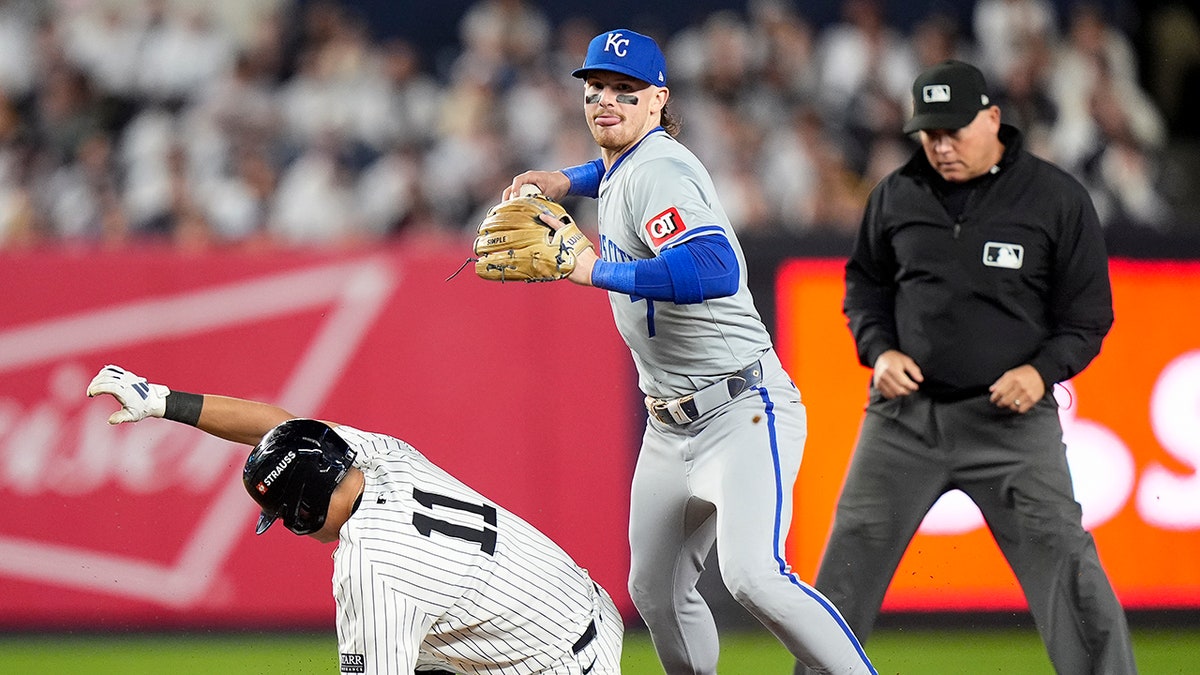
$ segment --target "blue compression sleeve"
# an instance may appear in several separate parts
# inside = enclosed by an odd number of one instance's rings
[[[604,172],[603,161],[600,157],[587,163],[560,170],[570,180],[570,186],[568,190],[568,195],[597,198],[599,187]]]
[[[649,262],[651,260],[644,260],[625,262],[609,262],[601,259],[595,262],[592,270],[591,279],[592,284],[599,288],[628,295],[633,295],[636,282],[635,276],[638,263]]]
[[[677,247],[663,251],[659,257],[665,258],[675,290],[674,302],[681,304],[696,303],[709,299],[730,296],[738,291],[740,274],[737,258],[729,241],[725,236],[707,235],[694,238]]]
[[[728,240],[722,236],[701,236],[665,250],[655,258],[624,262],[597,261],[592,273],[592,285],[608,290],[650,299],[685,304],[698,303],[708,299],[736,294],[739,282],[739,271],[736,256]]]

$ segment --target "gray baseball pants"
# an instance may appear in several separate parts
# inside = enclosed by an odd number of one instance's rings
[[[1081,525],[1081,508],[1074,498],[1056,402],[1050,394],[1024,415],[995,407],[983,396],[947,403],[933,401],[920,393],[887,401],[874,389],[837,508],[833,529],[814,585],[837,606],[856,635],[865,642],[871,632],[893,574],[925,514],[942,494],[956,487],[968,495],[980,509],[998,545],[1016,575],[1057,674],[1136,673],[1126,618],[1102,567],[1093,538]],[[798,663],[796,675],[809,672]]]
[[[783,549],[792,514],[792,487],[801,463],[808,417],[793,382],[777,362],[764,355],[764,381],[721,408],[684,427],[670,427],[652,419],[648,423],[632,481],[630,523],[631,565],[629,588],[633,602],[649,628],[659,658],[667,675],[716,675],[719,655],[717,630],[712,614],[696,586],[710,549],[717,546],[721,577],[731,594],[798,658],[829,674],[863,675],[876,673],[835,607],[792,572]]]

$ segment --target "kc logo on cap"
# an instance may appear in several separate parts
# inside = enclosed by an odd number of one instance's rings
[[[623,74],[656,86],[665,87],[667,83],[667,74],[665,58],[660,48],[652,38],[627,29],[616,29],[596,36],[590,41],[584,64],[571,73],[576,78],[586,78],[589,71],[608,71]]]
[[[608,34],[605,44],[604,51],[611,51],[618,56],[623,58],[627,56],[627,48],[630,43],[630,39],[623,37],[621,32],[613,32]]]

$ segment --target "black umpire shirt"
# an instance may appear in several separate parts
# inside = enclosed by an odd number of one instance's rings
[[[1080,372],[1097,354],[1113,320],[1111,291],[1102,229],[1087,190],[1065,171],[1023,150],[1019,130],[1003,124],[998,135],[1006,150],[1001,161],[990,173],[961,185],[948,184],[933,170],[921,149],[902,167],[887,176],[872,190],[851,258],[846,264],[846,292],[843,308],[856,341],[860,362],[868,367],[887,349],[898,349],[916,360],[925,378],[920,390],[935,398],[953,400],[981,394],[1005,371],[1027,363],[1037,368],[1047,388]]]

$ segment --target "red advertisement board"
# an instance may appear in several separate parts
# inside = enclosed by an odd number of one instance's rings
[[[281,251],[193,254],[164,250],[10,253],[0,256],[0,494],[7,516],[0,525],[0,627],[89,629],[218,626],[332,627],[331,548],[276,528],[257,538],[252,531],[257,508],[241,486],[240,470],[249,448],[214,439],[194,429],[157,420],[111,428],[105,421],[115,402],[85,399],[86,383],[103,364],[116,363],[180,390],[226,394],[275,402],[293,412],[403,437],[457,476],[542,528],[609,590],[626,612],[628,486],[640,422],[627,405],[637,388],[627,350],[614,330],[605,295],[566,284],[488,284],[468,272],[446,281],[464,260],[458,246],[410,246],[322,254]]]
[[[155,420],[113,428],[104,423],[114,403],[84,398],[85,383],[103,364],[113,362],[182,389],[270,400],[296,412],[396,435],[547,532],[612,593],[628,618],[634,615],[626,592],[628,484],[643,420],[628,351],[615,331],[604,294],[564,284],[487,284],[466,273],[445,281],[463,261],[459,245],[409,243],[371,251],[313,252],[258,251],[192,254],[154,248],[114,252],[44,251],[0,256],[0,496],[9,514],[0,525],[0,629],[103,629],[197,627],[331,627],[330,548],[277,528],[258,538],[251,533],[256,509],[241,487],[239,472],[248,448],[211,439],[193,429]],[[1113,262],[1117,322],[1098,360],[1064,389],[1064,420],[1077,493],[1118,593],[1129,608],[1200,607],[1200,386],[1200,321],[1193,312],[1200,265]],[[841,311],[841,261],[793,261],[779,269],[776,342],[809,407],[810,435],[797,492],[790,556],[804,579],[814,575],[861,416],[869,371],[858,366]],[[1024,606],[1015,581],[970,504],[952,496],[936,507],[903,561],[885,607],[895,610],[1009,609]]]
[[[1077,499],[1083,508],[1085,526],[1093,533],[1103,563],[1123,604],[1130,609],[1200,608],[1200,416],[1200,317],[1195,310],[1200,286],[1200,264],[1115,261],[1111,264],[1116,322],[1096,360],[1080,375],[1056,389]],[[792,558],[803,578],[814,578],[866,402],[870,371],[858,365],[853,341],[841,312],[843,261],[792,261],[781,268],[778,279],[779,350],[800,388],[809,411],[809,438],[796,490],[797,505],[790,542]],[[1002,610],[1025,607],[1018,585],[971,501],[958,491],[946,495],[930,512],[901,563],[885,601],[885,610]]]

